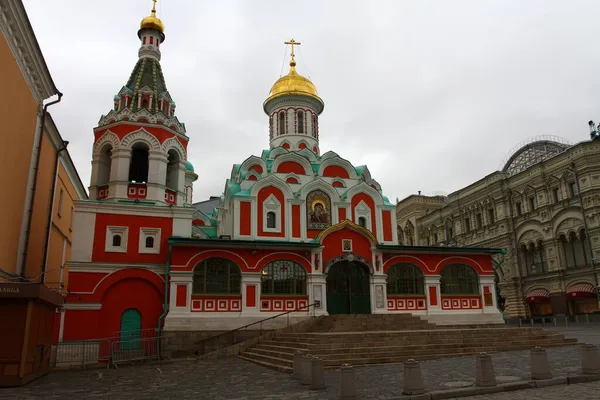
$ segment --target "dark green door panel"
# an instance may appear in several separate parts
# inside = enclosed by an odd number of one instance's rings
[[[120,340],[121,338],[120,349],[126,350],[138,349],[140,345],[141,331],[141,315],[137,309],[127,309],[122,315],[121,319]]]
[[[368,269],[360,263],[356,262],[342,261],[332,265],[328,271],[327,282],[327,310],[329,314],[371,314],[370,295],[370,281]]]

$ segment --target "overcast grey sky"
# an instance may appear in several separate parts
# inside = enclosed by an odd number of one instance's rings
[[[268,147],[268,120],[261,107],[273,83],[279,78],[285,50],[284,41],[293,38],[301,42],[298,72],[312,79],[326,105],[320,120],[321,153],[332,150],[356,165],[366,164],[391,201],[418,192],[452,192],[498,169],[510,151],[523,140],[540,135],[558,135],[572,142],[589,139],[587,120],[600,120],[600,53],[594,45],[600,35],[600,1],[518,0],[390,1],[314,0],[310,1],[256,0],[160,0],[157,9],[166,27],[161,61],[168,89],[177,104],[177,114],[190,136],[189,156],[200,178],[195,185],[195,202],[221,193],[232,166]],[[55,83],[64,94],[63,102],[50,108],[86,186],[89,182],[93,131],[100,116],[111,110],[113,97],[126,82],[137,60],[139,23],[150,11],[151,0],[24,0],[26,8]]]

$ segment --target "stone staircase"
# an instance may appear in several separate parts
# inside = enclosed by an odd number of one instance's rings
[[[437,326],[422,320],[409,314],[396,314],[392,315],[338,315],[319,318],[311,328],[310,332],[296,333],[281,333],[274,337],[265,340],[241,353],[239,357],[248,361],[283,372],[292,373],[293,353],[299,348],[323,359],[325,367],[330,369],[337,368],[342,364],[349,363],[355,366],[371,364],[399,363],[411,358],[419,360],[470,355],[482,352],[491,352],[530,349],[536,346],[548,348],[576,344],[577,339],[567,339],[562,335],[545,332],[540,328],[524,328],[508,327],[504,324],[483,326]]]

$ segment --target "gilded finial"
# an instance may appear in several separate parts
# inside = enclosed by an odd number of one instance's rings
[[[140,26],[141,29],[154,29],[160,31],[163,36],[162,40],[164,40],[164,25],[160,19],[156,15],[156,4],[157,0],[152,0],[153,4],[151,11],[151,15],[143,19]]]
[[[287,41],[283,43],[291,45],[291,57],[290,66],[292,70],[294,70],[296,65],[295,58],[294,46],[297,45],[301,45],[301,43],[299,42],[297,42],[293,39],[289,40],[291,41]]]

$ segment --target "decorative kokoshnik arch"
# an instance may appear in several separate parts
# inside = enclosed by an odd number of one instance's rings
[[[370,274],[374,274],[374,270],[373,267],[369,261],[359,255],[351,253],[346,253],[331,259],[325,264],[323,269],[324,273],[328,273],[331,266],[336,263],[345,261],[350,262],[358,262],[362,264],[368,268]]]

